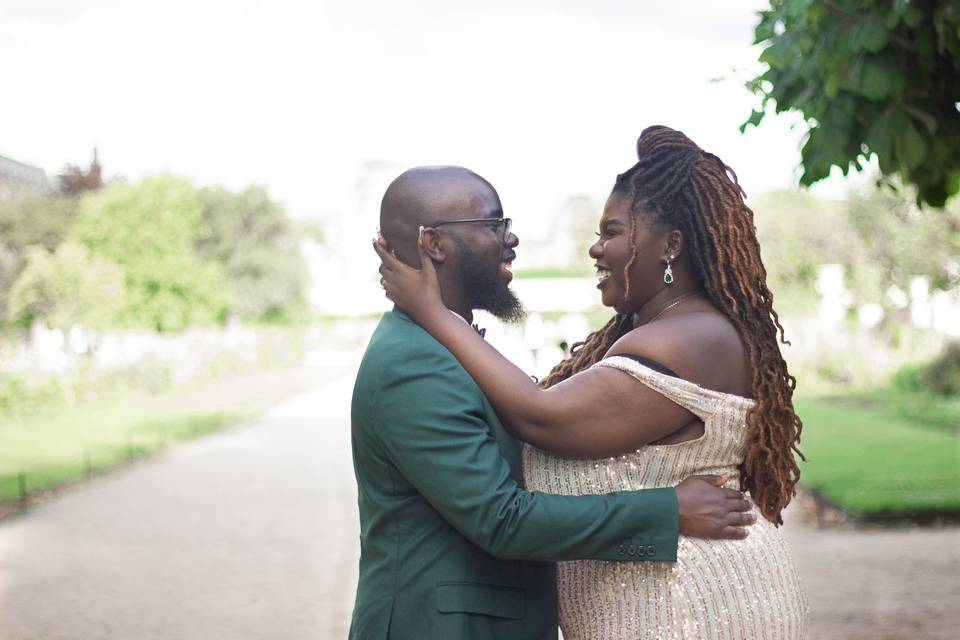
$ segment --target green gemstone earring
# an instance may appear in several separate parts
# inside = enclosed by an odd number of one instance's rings
[[[671,285],[674,281],[674,277],[672,271],[671,263],[674,258],[672,254],[667,261],[667,265],[664,273],[663,280],[666,285]]]

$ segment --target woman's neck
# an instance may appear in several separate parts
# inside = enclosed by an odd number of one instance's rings
[[[639,327],[652,321],[680,306],[688,300],[697,298],[698,294],[704,294],[703,288],[696,286],[691,286],[683,289],[665,288],[643,304],[639,310],[633,314],[633,321],[634,327]]]

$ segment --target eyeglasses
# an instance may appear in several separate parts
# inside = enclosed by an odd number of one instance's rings
[[[444,225],[470,223],[486,224],[490,228],[498,233],[503,243],[509,235],[512,224],[511,218],[475,218],[473,219],[449,220],[436,222],[427,226],[434,227],[439,227]]]

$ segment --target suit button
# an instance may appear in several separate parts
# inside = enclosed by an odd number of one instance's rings
[[[646,551],[646,547],[643,545],[639,545],[637,548],[637,555],[641,557],[645,557],[647,555]]]
[[[626,554],[626,550],[623,544],[620,544],[618,548],[618,554],[622,556]]]
[[[636,550],[637,552],[636,546],[631,544],[628,549],[628,553],[631,557],[632,556],[636,555]]]
[[[655,550],[655,546],[653,545],[649,545],[646,547],[647,555],[650,556],[654,556],[656,552]]]

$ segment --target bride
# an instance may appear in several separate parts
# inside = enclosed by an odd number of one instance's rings
[[[528,490],[575,495],[672,486],[691,475],[729,475],[728,487],[748,491],[760,519],[746,540],[705,540],[681,537],[677,564],[582,560],[558,563],[559,622],[566,640],[593,638],[746,638],[791,639],[804,637],[807,606],[790,554],[778,527],[800,474],[795,455],[802,425],[791,404],[795,383],[778,349],[784,334],[774,309],[750,211],[734,174],[718,157],[701,149],[682,133],[662,126],[646,128],[637,142],[638,163],[616,178],[589,255],[595,260],[602,303],[617,312],[604,327],[589,336],[538,385],[444,307],[423,232],[420,244],[421,271],[408,267],[377,243],[386,295],[456,356],[492,403],[507,428],[524,443],[524,479]],[[624,554],[645,554],[641,549],[624,549]]]

